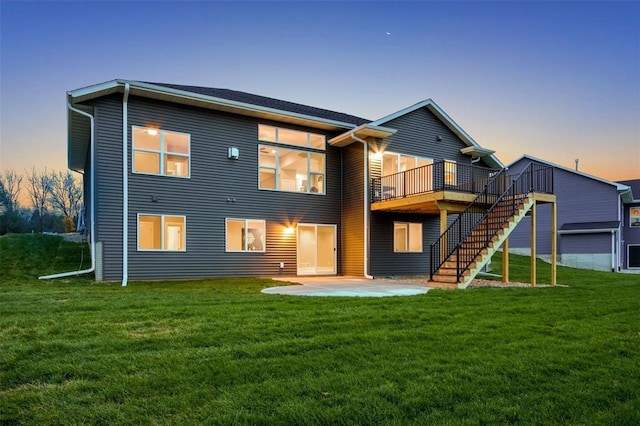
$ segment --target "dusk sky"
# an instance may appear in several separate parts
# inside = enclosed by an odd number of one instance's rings
[[[572,168],[577,157],[582,171],[612,180],[640,178],[640,2],[550,2],[273,2],[30,2],[1,0],[0,4],[1,26],[1,119],[0,168],[20,171],[33,167],[66,170],[66,91],[118,78],[234,89],[343,112],[374,120],[430,97],[482,146],[493,149],[505,165],[525,153]]]

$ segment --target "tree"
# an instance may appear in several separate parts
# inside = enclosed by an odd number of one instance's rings
[[[27,171],[27,190],[33,207],[35,219],[38,223],[37,227],[39,232],[43,232],[43,220],[45,216],[49,211],[50,203],[50,199],[52,192],[52,177],[46,170],[39,172],[33,167],[30,173]]]
[[[54,173],[50,174],[51,186],[50,198],[52,207],[60,211],[65,217],[65,225],[67,233],[75,231],[74,220],[80,212],[82,201],[82,190],[81,185],[74,177],[70,171]]]
[[[4,174],[0,174],[0,203],[5,211],[13,211],[18,208],[18,199],[21,189],[21,184],[24,176],[18,174],[15,170],[6,170]]]
[[[15,170],[6,170],[4,174],[0,174],[0,234],[4,234],[8,232],[20,232],[24,229],[26,224],[18,213],[19,209],[19,198],[23,176],[18,174]]]

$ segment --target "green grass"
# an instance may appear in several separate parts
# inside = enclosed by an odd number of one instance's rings
[[[356,424],[590,424],[635,425],[640,424],[640,276],[558,268],[558,282],[569,287],[541,288],[487,288],[459,291],[434,290],[422,296],[386,298],[311,298],[260,294],[261,289],[275,284],[268,279],[227,279],[173,282],[131,282],[126,289],[116,284],[95,284],[87,276],[38,282],[37,275],[78,268],[80,246],[42,235],[10,235],[0,239],[0,423],[7,424]],[[528,259],[511,255],[511,279],[522,281],[529,277]],[[542,283],[549,266],[541,262],[537,272]]]

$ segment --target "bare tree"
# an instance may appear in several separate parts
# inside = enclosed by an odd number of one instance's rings
[[[13,212],[19,207],[19,203],[18,199],[20,194],[23,176],[18,174],[15,170],[10,169],[5,171],[4,174],[0,174],[0,204],[6,212]]]
[[[52,176],[46,170],[39,172],[33,167],[30,173],[27,171],[27,189],[32,205],[34,212],[38,217],[39,229],[41,233],[43,229],[43,217],[49,212],[50,199],[52,192]]]
[[[82,201],[82,190],[80,182],[76,180],[70,171],[64,172],[52,172],[50,177],[51,183],[51,189],[50,198],[52,207],[60,211],[65,217],[65,222],[67,227],[67,231],[74,231],[73,221],[79,213]]]

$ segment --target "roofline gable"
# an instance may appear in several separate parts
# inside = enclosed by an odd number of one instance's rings
[[[73,103],[81,103],[93,99],[115,93],[123,93],[125,84],[129,84],[131,96],[139,96],[176,102],[245,115],[280,121],[328,130],[342,130],[356,128],[355,124],[289,111],[216,97],[138,81],[117,79],[67,92],[69,100]]]
[[[439,106],[430,98],[427,99],[403,109],[374,121],[370,124],[374,126],[380,126],[390,121],[425,107],[431,112],[460,139],[468,146],[485,149],[478,143],[461,127]],[[504,168],[504,164],[492,153],[486,157],[490,158],[493,165],[499,168]]]
[[[615,186],[619,193],[620,192],[630,191],[632,189],[628,186],[615,182],[611,181],[583,172],[566,167],[549,161],[538,158],[528,154],[523,154],[522,156],[510,163],[507,167],[508,168],[512,166],[522,160],[527,159],[545,164],[546,165],[553,167],[588,178],[607,184]]]

